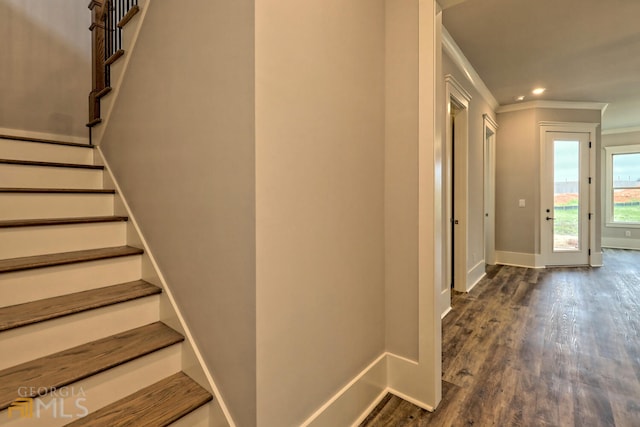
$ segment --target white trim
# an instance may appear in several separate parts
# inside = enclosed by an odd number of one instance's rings
[[[640,126],[636,126],[632,127],[619,128],[607,129],[603,129],[601,133],[603,134],[601,135],[609,135],[618,134],[631,133],[640,132]]]
[[[590,266],[593,267],[599,267],[603,266],[603,257],[602,252],[592,252],[592,253],[589,260],[590,262]]]
[[[484,259],[477,263],[474,267],[468,271],[467,276],[467,292],[470,292],[486,275],[486,267]]]
[[[520,267],[533,268],[546,268],[541,262],[540,256],[537,254],[527,253],[523,253],[504,251],[496,251],[496,264]]]
[[[596,243],[596,224],[600,221],[596,205],[596,189],[599,185],[596,170],[597,129],[601,123],[569,122],[561,122],[541,121],[539,124],[539,137],[540,161],[539,168],[540,172],[539,181],[539,196],[541,201],[544,200],[544,193],[546,186],[547,175],[544,171],[544,167],[546,163],[546,135],[550,132],[568,132],[589,134],[589,140],[592,144],[592,148],[589,148],[588,157],[587,161],[589,166],[588,176],[592,178],[588,190],[588,212],[592,214],[591,220],[587,224],[589,239],[587,249],[594,250],[597,248]],[[541,256],[544,265],[549,265],[550,261],[550,242],[549,249],[545,249],[545,239],[549,238],[543,234],[543,230],[545,226],[545,214],[541,211],[544,209],[540,205],[539,218],[539,224],[541,248]]]
[[[445,283],[454,283],[454,289],[460,292],[468,292],[468,276],[467,268],[469,233],[467,222],[469,216],[468,209],[468,168],[469,136],[469,105],[471,96],[452,75],[445,75],[445,96],[446,108],[445,119],[446,126],[445,130],[444,171],[445,205],[446,219],[453,219],[455,232],[453,238],[449,223],[446,232],[446,252]],[[452,131],[454,124],[451,108],[452,103],[458,104],[461,110],[456,116],[455,123],[455,137]],[[453,264],[452,264],[451,247],[454,247]],[[452,202],[454,200],[455,212],[452,211]],[[450,276],[453,268],[453,278]],[[452,183],[456,183],[454,190]],[[441,307],[447,305],[441,303]]]
[[[368,416],[378,405],[390,391],[390,390],[387,386],[378,396],[362,413],[356,420],[355,422],[351,424],[351,427],[356,427],[360,425]]]
[[[66,135],[52,133],[40,132],[26,130],[7,128],[0,128],[0,135],[39,139],[51,140],[61,142],[67,142],[83,144],[89,144],[89,137],[85,137]]]
[[[531,101],[513,104],[503,105],[497,108],[496,113],[503,113],[538,108],[563,109],[569,109],[600,110],[602,115],[608,106],[608,103],[590,102],[576,102],[562,101],[540,100]]]
[[[496,228],[495,219],[495,210],[496,156],[496,151],[497,131],[498,125],[492,117],[487,114],[483,114],[483,250],[485,263],[492,265],[495,263],[495,232]]]
[[[499,107],[499,103],[488,88],[479,75],[445,27],[442,25],[442,46],[444,50],[452,60],[455,65],[459,67],[481,96],[494,110]]]
[[[604,202],[605,218],[605,227],[624,228],[640,228],[640,223],[635,223],[613,222],[613,207],[612,203],[613,197],[613,155],[620,154],[631,154],[640,153],[640,144],[630,144],[628,145],[610,146],[604,147],[605,155],[604,161],[605,165],[602,172],[605,176],[605,193],[603,201]]]
[[[499,126],[497,122],[489,115],[485,113],[484,115],[483,113],[483,117],[490,126],[487,127],[493,128],[491,130],[495,133],[497,130]]]
[[[348,425],[355,426],[359,425],[384,397],[387,393],[391,393],[423,409],[433,412],[434,407],[400,391],[391,384],[391,370],[394,370],[393,365],[403,367],[412,372],[418,367],[418,363],[412,360],[385,351],[335,394],[330,398],[308,418],[302,423],[300,427],[331,427],[339,425]]]
[[[640,250],[640,239],[626,238],[627,237],[621,238],[602,237],[602,242],[601,246],[603,247],[610,248],[625,249]]]
[[[348,425],[361,418],[364,413],[381,399],[380,396],[386,391],[387,371],[387,358],[389,353],[385,352],[373,361],[302,423],[301,427],[313,426],[314,427],[344,425]],[[366,407],[362,405],[363,401],[367,402]]]
[[[452,307],[450,305],[446,310],[445,309],[441,315],[441,319],[445,319],[443,318],[452,311]]]
[[[469,104],[472,98],[468,91],[457,81],[453,75],[447,74],[445,77],[445,83],[450,85],[449,91],[451,96],[455,97],[457,101],[461,103],[465,109],[469,109]]]
[[[236,425],[234,421],[210,372],[188,326],[177,305],[167,282],[160,270],[154,257],[123,194],[120,186],[114,175],[112,174],[111,169],[100,147],[96,147],[96,153],[98,153],[98,163],[104,165],[105,171],[115,188],[117,195],[129,218],[128,222],[132,225],[143,248],[148,259],[152,265],[156,275],[161,284],[164,293],[167,297],[183,330],[186,339],[192,349],[195,356],[204,374],[215,397],[223,412],[229,427],[235,427]]]
[[[387,389],[389,393],[393,394],[429,412],[434,412],[435,408],[425,403],[415,399],[397,390],[390,387]]]

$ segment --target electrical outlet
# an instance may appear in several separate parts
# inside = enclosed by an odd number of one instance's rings
[[[519,207],[521,207],[521,208],[526,206],[526,202],[525,199],[519,199]]]
[[[631,232],[630,230],[626,230],[625,233],[625,237],[631,237]]]

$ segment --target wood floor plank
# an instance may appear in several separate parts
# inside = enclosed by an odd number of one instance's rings
[[[43,226],[68,225],[75,224],[100,223],[107,222],[115,222],[128,221],[128,217],[124,216],[97,216],[93,217],[58,218],[29,219],[9,220],[4,220],[0,221],[0,228],[13,228],[20,227]]]
[[[427,412],[393,395],[380,404],[361,426],[521,426],[525,427],[552,426],[640,426],[640,251],[606,249],[604,253],[604,266],[599,268],[553,268],[537,270],[508,266],[489,267],[485,278],[468,294],[452,292],[452,310],[442,321],[443,400],[434,413]],[[445,383],[456,391],[445,397]]]
[[[163,427],[168,425],[201,406],[212,400],[213,396],[185,374],[180,372],[101,409],[85,417],[79,419],[67,425],[71,427],[122,427],[126,426],[147,427]]]
[[[31,324],[65,316],[140,298],[160,293],[161,289],[142,280],[99,288],[22,304],[0,308],[0,331],[7,330]]]
[[[18,136],[6,135],[0,135],[0,139],[6,139],[20,141],[41,143],[50,144],[71,146],[78,147],[93,149],[96,147],[88,144],[58,141],[38,138],[22,137]]]
[[[138,255],[144,252],[142,249],[128,246],[122,246],[118,247],[113,247],[87,250],[50,254],[24,257],[0,260],[0,273],[17,271],[77,263],[126,256]]]
[[[20,165],[27,166],[53,167],[62,168],[85,169],[100,170],[104,170],[104,166],[100,165],[91,165],[71,163],[50,162],[40,161],[17,160],[11,159],[0,159],[0,164]]]
[[[43,387],[49,389],[61,387],[109,369],[155,351],[183,341],[184,337],[177,332],[160,322],[134,329],[37,359],[9,368],[0,371],[0,410],[6,409],[18,396],[18,389],[27,390],[36,390]]]
[[[39,194],[37,193],[46,194],[115,194],[115,190],[111,189],[78,189],[56,188],[32,188],[10,187],[0,187],[0,193],[33,194]]]

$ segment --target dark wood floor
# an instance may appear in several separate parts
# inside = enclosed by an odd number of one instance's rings
[[[557,268],[540,270],[503,266],[490,267],[486,277],[468,294],[455,294],[452,301],[453,311],[443,319],[443,400],[433,414],[389,394],[360,426],[574,426],[578,427],[607,426],[640,427],[640,251],[608,250],[604,254],[604,268]]]

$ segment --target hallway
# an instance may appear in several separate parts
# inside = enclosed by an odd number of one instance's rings
[[[361,427],[394,426],[630,426],[640,426],[640,251],[605,250],[603,268],[557,268],[538,270],[505,266],[490,267],[485,278],[468,294],[454,294],[452,302],[453,310],[443,321],[443,399],[435,413],[430,413],[394,396],[387,395]]]

